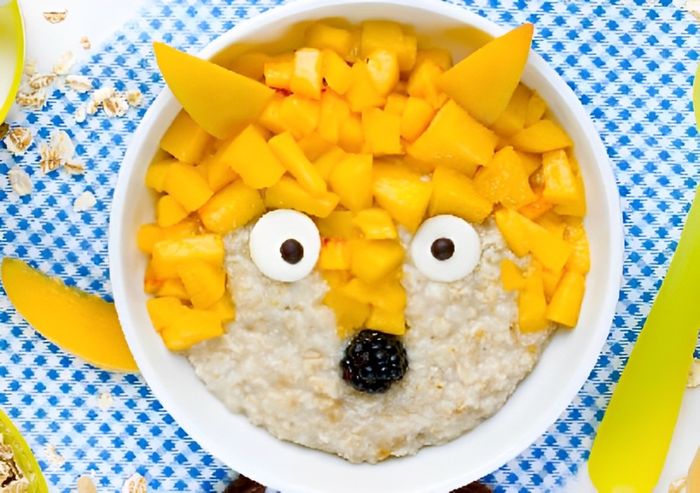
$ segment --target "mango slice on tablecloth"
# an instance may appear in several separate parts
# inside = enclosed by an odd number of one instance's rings
[[[132,372],[139,371],[124,338],[114,306],[98,297],[81,292],[43,274],[20,260],[6,257],[2,262],[2,284],[16,310],[42,335],[63,349],[82,358],[97,367],[118,371]]]

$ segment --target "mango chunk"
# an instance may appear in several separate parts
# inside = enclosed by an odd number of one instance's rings
[[[574,327],[577,323],[584,294],[585,286],[585,279],[582,273],[572,271],[565,272],[554,293],[546,313],[547,319],[568,327]]]
[[[570,204],[576,201],[578,193],[576,178],[568,160],[566,152],[560,149],[555,151],[545,152],[542,156],[542,166],[544,181],[543,198],[555,204]]]
[[[221,148],[223,155],[221,159],[225,159],[246,185],[258,189],[270,187],[276,183],[285,172],[285,168],[273,152],[259,129],[253,125],[249,125],[227,145]]]
[[[399,242],[394,240],[358,240],[353,243],[351,266],[351,271],[356,277],[365,282],[372,284],[388,277],[401,266],[404,258],[404,252],[403,248]]]
[[[316,223],[322,238],[336,238],[349,239],[357,236],[358,234],[354,221],[354,215],[351,211],[335,210],[326,217],[317,219]]]
[[[180,298],[169,296],[164,297],[152,298],[147,300],[146,304],[148,313],[154,328],[157,332],[161,332],[164,327],[173,323],[175,319],[179,316],[180,311],[184,306]]]
[[[482,124],[489,125],[493,124],[506,108],[520,80],[528,58],[533,32],[533,24],[526,23],[491,41],[466,57],[441,76],[438,82],[439,87]]]
[[[4,256],[1,269],[2,286],[14,308],[40,333],[51,342],[97,367],[115,371],[134,372],[138,371],[122,332],[114,305],[96,296],[87,294],[65,285],[57,279],[53,279],[34,269],[20,260]]]
[[[174,225],[178,223],[188,216],[188,211],[184,209],[176,199],[171,196],[166,194],[159,198],[156,207],[157,224],[161,227],[166,227]]]
[[[579,173],[575,175],[574,182],[575,195],[572,201],[566,204],[558,204],[554,206],[555,212],[561,215],[570,216],[581,218],[585,216],[587,209],[587,204],[585,194],[585,188],[582,175]]]
[[[551,120],[547,119],[542,119],[512,136],[511,142],[514,147],[522,151],[534,153],[542,153],[572,146],[573,142],[563,129],[557,124]]]
[[[399,69],[398,60],[395,54],[385,49],[378,49],[368,55],[366,62],[370,77],[376,89],[382,96],[386,96],[392,92],[399,80]]]
[[[553,208],[553,204],[543,198],[541,195],[537,195],[535,200],[524,206],[519,208],[518,211],[519,212],[526,217],[532,220],[536,220],[537,219],[549,211]]]
[[[289,173],[308,191],[313,195],[321,195],[327,191],[326,183],[318,171],[305,156],[303,152],[290,133],[287,132],[277,135],[270,139],[268,143],[273,152]]]
[[[412,72],[407,82],[406,91],[411,96],[420,98],[428,102],[433,108],[437,109],[441,107],[448,98],[446,94],[442,92],[438,85],[438,81],[443,71],[436,63],[429,59],[425,59],[421,64],[416,66]]]
[[[431,197],[432,187],[430,182],[423,181],[420,174],[406,167],[399,164],[384,162],[376,162],[374,166],[373,181],[373,193],[378,205],[388,212],[396,222],[406,227],[410,231],[414,233],[422,222]]]
[[[416,60],[415,65],[418,66],[425,60],[430,60],[444,72],[452,67],[452,56],[449,50],[441,48],[428,48],[426,49],[419,49],[416,54]]]
[[[350,108],[347,102],[332,91],[329,90],[324,92],[321,97],[321,101],[319,119],[317,131],[318,135],[328,142],[335,144],[339,142],[341,127],[350,115]]]
[[[391,216],[386,210],[379,208],[369,208],[357,212],[352,220],[354,225],[358,227],[366,239],[376,240],[385,239],[395,239],[398,237],[396,228]]]
[[[508,138],[521,130],[525,127],[526,114],[531,93],[529,89],[521,83],[516,88],[506,108],[503,112],[493,124],[491,128],[500,135]]]
[[[372,203],[372,166],[373,160],[371,155],[367,154],[348,154],[334,166],[330,176],[330,183],[332,190],[340,197],[340,203],[351,211],[355,211],[370,207]]]
[[[384,111],[378,108],[372,108],[362,111],[362,125],[365,144],[367,151],[376,156],[395,154],[399,154],[403,153],[403,148],[401,142],[401,117]]]
[[[145,224],[139,227],[137,234],[137,245],[144,253],[151,253],[154,245],[159,241],[169,239],[177,239],[195,235],[199,230],[199,225],[196,220],[190,217],[174,225],[164,228],[159,227],[155,224]]]
[[[212,138],[207,132],[197,125],[187,112],[181,111],[170,125],[161,139],[160,147],[178,160],[185,163],[192,164],[199,162],[202,158],[206,149],[210,145]]]
[[[259,191],[238,180],[227,186],[212,197],[198,212],[200,218],[206,229],[214,233],[225,234],[242,226],[262,215],[265,211],[265,206]]]
[[[548,321],[546,316],[547,312],[547,307],[542,278],[538,272],[534,272],[525,280],[525,287],[519,293],[518,301],[519,323],[519,328],[522,333],[528,333],[540,331],[547,327]]]
[[[227,185],[235,180],[238,176],[233,169],[227,159],[225,151],[226,143],[224,142],[215,154],[208,156],[202,163],[206,172],[206,180],[209,187],[212,191],[217,192]]]
[[[294,94],[283,99],[279,110],[280,112],[279,117],[285,129],[289,130],[295,138],[299,139],[315,131],[319,123],[321,106],[319,101],[310,99]]]
[[[224,294],[221,298],[206,310],[216,315],[222,323],[226,323],[235,320],[236,313],[235,306],[230,296]]]
[[[543,117],[546,111],[547,107],[545,102],[537,92],[533,92],[530,97],[527,104],[526,110],[526,114],[524,123],[525,127],[530,126],[539,120]]]
[[[408,154],[416,159],[436,165],[441,164],[448,165],[470,176],[474,174],[476,167],[487,163],[492,159],[497,141],[496,135],[471,117],[453,101],[448,101],[438,112],[426,130],[407,149]]]
[[[227,138],[257,119],[275,92],[259,82],[226,69],[211,62],[200,59],[159,42],[154,42],[155,56],[162,75],[174,95],[194,121],[206,132],[218,138]]]
[[[406,292],[401,284],[398,280],[392,279],[385,280],[374,284],[368,284],[357,278],[354,278],[341,288],[341,292],[347,296],[360,302],[369,304],[387,311],[394,312],[403,311],[406,306],[407,300]]]
[[[343,150],[356,153],[361,152],[363,148],[364,139],[363,129],[360,117],[352,113],[341,125],[339,135],[338,143]]]
[[[339,200],[339,196],[332,192],[328,192],[315,196],[311,194],[305,189],[295,180],[289,177],[282,177],[276,184],[270,187],[265,191],[264,202],[267,208],[271,209],[288,208],[319,217],[326,217],[334,210],[337,205]]]
[[[350,336],[357,329],[363,327],[366,320],[369,315],[370,309],[369,305],[350,298],[336,289],[330,289],[324,298],[323,302],[333,310],[335,315],[338,333],[339,337],[344,338]]]
[[[367,21],[362,24],[360,47],[360,53],[362,57],[366,57],[377,50],[383,49],[392,52],[397,56],[399,67],[401,71],[409,71],[415,63],[417,48],[417,44],[415,36],[405,34],[399,24],[389,21]]]
[[[194,258],[178,263],[176,268],[178,276],[182,282],[192,303],[195,308],[206,308],[212,305],[222,297],[225,291],[226,282],[226,276],[221,266],[215,266],[205,260]]]
[[[159,297],[173,297],[182,300],[189,301],[190,297],[185,288],[184,285],[180,279],[165,279],[160,284],[155,294]]]
[[[501,260],[500,269],[500,277],[504,289],[508,291],[517,290],[521,290],[525,288],[526,281],[519,267],[512,261],[508,259]]]
[[[474,180],[474,184],[480,195],[494,203],[499,203],[507,207],[516,209],[536,200],[536,196],[530,186],[527,175],[519,157],[512,147],[505,147],[496,153],[490,162],[478,172]]]
[[[368,318],[365,325],[368,329],[372,329],[390,334],[399,335],[405,334],[406,330],[405,316],[403,310],[399,311],[389,311],[375,306],[372,307]]]
[[[173,321],[162,329],[161,335],[167,348],[173,351],[181,351],[189,348],[195,344],[202,341],[223,335],[224,331],[221,321],[217,314],[206,310],[184,307],[179,312],[179,316]]]
[[[335,166],[345,157],[346,153],[340,148],[334,146],[320,156],[313,163],[321,176],[324,180],[328,180]]]
[[[213,195],[213,191],[209,187],[207,181],[191,166],[179,163],[175,163],[169,167],[164,186],[164,190],[182,206],[186,212],[190,212],[194,211],[203,205]]]
[[[345,95],[352,111],[358,113],[370,108],[383,106],[385,99],[376,87],[373,80],[366,62],[361,60],[354,63],[351,69],[351,77],[352,81]]]
[[[257,120],[260,126],[274,133],[281,133],[287,130],[286,122],[282,118],[282,113],[281,109],[285,96],[281,94],[276,94],[270,100]]]
[[[331,149],[336,146],[322,138],[318,133],[311,133],[298,141],[297,143],[306,158],[310,161],[314,161]]]
[[[179,264],[188,260],[197,259],[203,260],[215,267],[219,267],[223,264],[224,256],[224,248],[222,238],[214,233],[169,240],[162,240],[154,245],[153,249],[152,266],[154,276],[159,279],[177,278],[177,268]]]
[[[349,270],[351,263],[351,248],[346,240],[337,238],[323,238],[321,249],[317,266],[322,270]]]
[[[305,33],[305,44],[310,47],[322,50],[326,49],[331,50],[338,55],[343,58],[348,55],[352,48],[354,42],[352,34],[349,30],[332,26],[322,22],[315,22],[308,27]]]
[[[151,253],[154,244],[160,241],[161,228],[154,224],[142,224],[137,231],[137,246],[143,253]]]
[[[384,107],[385,112],[399,116],[403,115],[405,106],[408,99],[407,95],[399,94],[394,92],[388,95]]]
[[[406,100],[401,117],[401,124],[400,128],[401,136],[408,141],[412,142],[422,134],[431,122],[435,112],[432,106],[428,102],[423,99],[415,97],[409,97]]]
[[[178,162],[177,159],[170,158],[166,158],[154,162],[148,166],[145,178],[145,182],[146,186],[160,193],[164,191],[165,180],[170,166],[171,165]]]
[[[264,63],[263,72],[265,83],[268,87],[287,91],[291,91],[291,82],[294,75],[295,66],[293,54],[285,54],[271,59]]]
[[[492,210],[492,203],[481,195],[471,179],[467,176],[447,166],[438,166],[433,174],[433,189],[428,210],[430,216],[442,214],[452,214],[474,223],[481,223],[488,217]]]
[[[566,265],[567,270],[586,274],[590,269],[590,249],[586,233],[582,225],[567,225],[564,235],[564,239],[568,242],[573,245],[573,251]]]
[[[352,72],[351,68],[336,51],[324,50],[322,54],[322,72],[323,78],[330,89],[340,95],[345,95],[350,87],[352,80]]]
[[[310,48],[303,48],[295,51],[294,64],[294,71],[290,83],[290,90],[295,93],[313,99],[320,99],[322,86],[322,62],[321,53],[318,49]]]

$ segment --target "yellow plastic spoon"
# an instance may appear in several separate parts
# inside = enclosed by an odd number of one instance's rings
[[[698,188],[677,248],[667,274],[616,388],[594,441],[589,462],[589,475],[600,493],[647,493],[653,491],[662,470],[675,425],[693,357],[700,321],[700,188]]]
[[[23,67],[24,51],[24,38],[21,14],[17,0],[0,0],[0,68],[0,115],[0,123],[2,123],[14,101],[14,97],[20,82]]]

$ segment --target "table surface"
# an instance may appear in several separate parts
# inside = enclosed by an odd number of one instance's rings
[[[82,49],[80,42],[81,36],[87,36],[93,48],[97,47],[127,20],[134,15],[146,0],[103,0],[96,2],[89,0],[45,0],[38,2],[31,0],[20,0],[25,19],[27,50],[27,60],[35,60],[39,69],[51,67],[62,53],[70,50],[80,59],[89,55],[91,50]],[[684,474],[700,442],[700,422],[697,418],[700,414],[700,388],[686,393],[681,411],[677,428],[662,476],[656,491],[667,492],[669,483]],[[584,468],[575,481],[566,486],[566,490],[581,493],[595,491]],[[59,24],[49,24],[43,17],[43,11],[68,9],[67,19]],[[19,111],[15,106],[7,119],[12,120],[13,112]]]

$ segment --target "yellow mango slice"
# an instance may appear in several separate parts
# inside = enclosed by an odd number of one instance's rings
[[[368,318],[365,325],[368,329],[372,329],[390,334],[399,335],[405,334],[406,330],[405,316],[403,310],[399,311],[388,311],[378,307],[372,307]]]
[[[330,89],[340,95],[346,94],[352,82],[352,72],[351,68],[339,54],[334,51],[328,50],[322,51],[322,72],[323,78]]]
[[[317,267],[322,270],[349,270],[351,263],[351,248],[346,240],[338,238],[324,238],[322,242],[321,249],[318,261]]]
[[[246,185],[257,189],[269,187],[277,182],[285,172],[285,168],[275,155],[259,130],[253,125],[249,125],[227,145],[221,149],[223,157],[240,177]]]
[[[166,194],[159,198],[156,207],[157,224],[161,227],[168,227],[178,223],[188,216],[188,211],[184,209],[176,199],[171,196]]]
[[[575,195],[572,201],[566,204],[559,204],[554,206],[554,211],[561,215],[570,216],[581,218],[585,216],[587,209],[587,203],[586,201],[584,184],[582,175],[580,173],[575,175],[574,182]]]
[[[8,298],[15,308],[37,331],[54,344],[97,367],[115,371],[137,372],[138,368],[132,357],[122,332],[113,303],[109,303],[96,296],[90,295],[73,288],[69,288],[57,279],[53,279],[32,268],[21,260],[6,257],[2,259],[2,284]]]
[[[333,290],[337,290],[343,286],[353,278],[349,270],[343,271],[335,270],[337,271],[321,271],[321,275],[332,291]]]
[[[447,166],[438,166],[433,173],[433,188],[428,209],[429,216],[444,214],[452,214],[474,223],[481,223],[489,216],[492,210],[492,203],[481,195],[472,181],[469,177]]]
[[[547,305],[544,290],[542,277],[538,272],[534,272],[525,280],[525,287],[519,293],[518,301],[519,317],[519,328],[522,333],[529,333],[538,331],[546,328],[548,321],[546,316],[547,312]]]
[[[521,159],[521,163],[522,163],[528,176],[532,175],[534,172],[540,168],[542,164],[541,155],[537,154],[526,153],[521,151],[515,151]]]
[[[318,49],[310,48],[303,48],[295,51],[294,66],[294,71],[290,83],[290,90],[296,94],[314,99],[320,99],[322,86],[322,60],[321,53]]]
[[[525,126],[526,115],[531,93],[529,89],[521,83],[516,88],[506,108],[503,112],[493,124],[491,128],[500,135],[505,137],[509,137],[522,130]]]
[[[342,149],[348,152],[361,152],[364,143],[363,138],[364,138],[363,129],[360,117],[352,113],[341,125],[339,134],[338,143]]]
[[[179,162],[175,159],[171,158],[166,158],[154,162],[148,166],[145,178],[145,185],[159,193],[164,191],[165,181],[170,165]]]
[[[155,294],[159,297],[173,297],[181,300],[185,300],[189,301],[189,295],[186,290],[184,285],[180,279],[164,279],[160,284]]]
[[[406,95],[395,93],[390,93],[387,97],[384,107],[385,112],[399,116],[403,115],[405,106],[408,99]]]
[[[396,227],[391,216],[386,210],[379,208],[369,208],[357,212],[352,220],[354,225],[360,230],[366,239],[395,239],[398,237]]]
[[[259,82],[226,69],[211,62],[200,59],[159,42],[154,42],[154,51],[158,65],[165,81],[177,99],[194,121],[208,133],[218,138],[225,138],[240,130],[259,116],[275,92]]]
[[[154,328],[157,332],[161,332],[164,327],[173,323],[175,319],[179,316],[180,311],[184,306],[180,298],[170,296],[164,296],[166,297],[151,298],[147,300],[146,304],[149,315]]]
[[[573,251],[566,265],[567,270],[586,274],[590,269],[590,249],[586,233],[582,225],[567,225],[564,235],[564,239],[568,242],[573,245]]]
[[[435,112],[433,108],[428,102],[423,99],[415,97],[410,97],[406,99],[405,106],[401,115],[401,124],[400,129],[401,137],[412,142],[422,134],[431,122]]]
[[[535,223],[516,212],[509,209],[502,209],[496,211],[494,215],[495,221],[508,246],[513,253],[519,257],[522,257],[530,252],[530,242],[529,237],[531,230]]]
[[[399,242],[395,240],[356,240],[353,244],[351,266],[351,271],[356,277],[365,282],[371,284],[387,278],[402,265],[404,257],[404,252],[403,248]]]
[[[508,259],[501,260],[500,269],[500,277],[504,289],[508,291],[517,290],[521,290],[525,288],[526,281],[519,267],[512,261]]]
[[[350,109],[348,103],[334,92],[329,90],[324,92],[321,98],[320,113],[317,131],[318,135],[326,141],[334,144],[338,143],[340,136],[340,131],[343,124],[348,118],[350,114]]]
[[[573,142],[563,129],[557,124],[551,120],[547,119],[542,119],[512,136],[511,141],[512,145],[517,149],[522,151],[534,153],[542,153],[572,146]]]
[[[178,160],[185,163],[191,164],[199,162],[204,155],[205,151],[212,141],[212,137],[193,120],[186,111],[181,111],[176,117],[164,134],[160,143],[160,147]]]
[[[538,218],[535,222],[556,235],[559,238],[563,238],[567,226],[562,217],[557,214],[553,212],[549,211]]]
[[[574,327],[577,323],[583,298],[585,287],[585,279],[582,273],[571,271],[565,272],[554,293],[546,313],[547,319],[568,327]]]
[[[274,133],[280,133],[287,130],[286,122],[282,118],[282,105],[285,99],[285,96],[281,94],[275,94],[270,100],[264,109],[257,121],[262,127]]]
[[[553,208],[553,204],[543,198],[542,198],[541,194],[536,196],[537,198],[532,202],[518,209],[518,213],[519,212],[526,217],[532,220],[535,220],[543,215],[549,211]]]
[[[279,117],[285,128],[289,130],[295,138],[299,139],[311,133],[317,128],[320,117],[320,101],[313,100],[294,94],[283,99],[281,104]]]
[[[542,168],[544,180],[544,188],[542,194],[543,198],[555,204],[570,204],[576,201],[578,193],[576,179],[575,175],[569,163],[567,155],[565,151],[560,149],[555,151],[545,152],[542,156]]]
[[[387,50],[395,54],[397,57],[401,71],[409,71],[415,63],[417,49],[417,45],[415,36],[404,34],[400,25],[390,21],[367,21],[362,24],[361,34],[360,51],[361,56],[366,58],[372,53],[379,49]]]
[[[169,324],[162,329],[161,335],[167,348],[173,351],[181,351],[189,348],[195,344],[204,340],[223,335],[224,332],[221,320],[216,313],[210,311],[185,307],[183,306],[179,312],[179,316]]]
[[[419,49],[416,54],[416,58],[415,65],[418,66],[425,60],[430,60],[444,72],[452,67],[452,55],[448,50],[441,48],[428,48],[426,49]]]
[[[158,279],[177,278],[177,268],[179,264],[188,260],[197,259],[203,260],[215,267],[219,267],[223,264],[224,256],[224,248],[222,238],[215,234],[205,234],[196,236],[170,240],[162,240],[154,245],[151,264],[154,277]]]
[[[346,296],[336,289],[330,289],[324,298],[323,302],[333,310],[335,315],[338,333],[339,337],[344,338],[350,336],[357,329],[363,327],[366,320],[369,315],[370,309],[368,304],[359,302]]]
[[[141,225],[137,231],[137,245],[139,249],[145,253],[151,253],[154,245],[159,241],[166,239],[177,239],[197,234],[199,230],[199,226],[196,220],[188,218],[170,227],[162,228],[154,224],[147,224]]]
[[[154,224],[142,224],[137,231],[137,246],[142,252],[147,253],[151,252],[154,244],[160,241],[161,228]]]
[[[238,180],[227,186],[212,197],[198,212],[200,218],[206,229],[214,233],[225,234],[242,226],[262,215],[265,211],[265,206],[259,191]]]
[[[357,278],[354,278],[341,288],[341,292],[347,296],[358,301],[392,312],[403,311],[406,306],[407,300],[406,292],[400,282],[394,279],[385,280],[374,284],[368,284]]]
[[[255,80],[259,80],[263,79],[264,64],[271,59],[270,55],[259,52],[248,52],[240,55],[233,59],[226,67],[237,73]]]
[[[474,184],[479,194],[493,203],[500,203],[507,207],[516,209],[536,200],[536,196],[530,186],[527,175],[518,154],[510,147],[505,147],[496,153],[491,161],[476,174]]]
[[[326,217],[334,210],[338,203],[339,197],[334,193],[328,192],[315,196],[311,194],[305,189],[295,180],[289,177],[282,177],[276,184],[268,188],[265,192],[264,200],[266,207],[272,209],[287,208],[292,209],[319,217]]]
[[[354,221],[354,215],[351,211],[339,210],[331,212],[326,218],[317,218],[316,223],[322,238],[337,238],[348,239],[359,236]]]
[[[206,310],[216,315],[222,323],[226,323],[235,320],[236,313],[234,304],[230,297],[225,293],[221,298]]]
[[[305,33],[305,45],[314,48],[321,50],[331,50],[339,56],[344,58],[351,51],[354,42],[352,34],[349,30],[338,27],[332,26],[322,22],[313,22],[307,29]]]
[[[525,127],[530,126],[539,120],[543,117],[546,111],[547,107],[545,101],[534,91],[529,98],[526,110],[526,114],[524,123]]]
[[[466,57],[441,76],[438,81],[439,87],[475,118],[485,125],[492,125],[506,108],[520,80],[528,58],[533,32],[533,24],[526,23],[491,41]]]
[[[195,308],[206,308],[211,306],[224,295],[226,276],[221,266],[215,266],[205,260],[194,258],[183,261],[176,266],[177,273],[184,286],[190,300]]]
[[[286,132],[275,136],[268,141],[268,144],[278,159],[290,174],[295,177],[302,186],[313,195],[321,195],[327,191],[326,183],[318,171],[306,157],[301,149],[290,133]]]
[[[198,171],[191,166],[179,163],[175,163],[169,167],[164,186],[164,190],[182,206],[186,211],[190,212],[195,210],[202,206],[214,193],[209,187],[207,182]]]
[[[346,154],[341,148],[334,146],[320,156],[314,161],[314,165],[324,180],[328,180],[336,164],[344,158]]]
[[[496,135],[471,117],[453,101],[448,101],[438,112],[426,130],[406,149],[409,155],[419,160],[436,165],[441,164],[448,165],[470,176],[474,174],[476,167],[487,163],[492,159],[497,141]]]
[[[373,161],[372,156],[368,154],[346,154],[334,167],[329,178],[329,182],[332,190],[339,196],[340,204],[352,211],[368,208],[372,205]]]
[[[284,54],[286,55],[276,56],[264,63],[263,68],[263,73],[265,84],[269,87],[288,91],[291,90],[291,83],[294,73],[295,66],[293,54]]]
[[[410,231],[414,233],[422,222],[431,197],[432,187],[431,183],[423,181],[420,174],[400,164],[384,162],[376,162],[374,166],[373,181],[373,193],[378,205],[388,212],[396,222],[406,227]]]
[[[406,91],[411,96],[422,98],[426,101],[434,108],[440,108],[448,98],[446,94],[438,87],[438,81],[443,71],[436,63],[429,59],[426,59],[413,70],[407,82]]]
[[[206,171],[205,178],[209,187],[212,191],[217,192],[227,185],[235,180],[238,176],[233,169],[230,164],[226,159],[225,147],[228,142],[222,142],[221,146],[216,153],[204,159],[202,165]]]
[[[401,142],[401,117],[384,111],[378,108],[372,108],[362,111],[362,125],[365,145],[368,152],[376,156],[396,154],[403,154],[403,148]]]
[[[371,79],[376,89],[382,96],[386,96],[392,92],[399,80],[399,69],[398,60],[395,54],[385,49],[379,49],[370,53],[366,60],[368,71]]]
[[[358,113],[370,108],[383,106],[386,100],[375,86],[373,80],[366,62],[361,60],[355,63],[351,69],[351,77],[352,81],[345,95],[352,111]]]
[[[315,161],[325,153],[335,147],[333,143],[327,141],[320,136],[319,133],[311,133],[298,141],[297,143],[306,158],[310,161]]]

